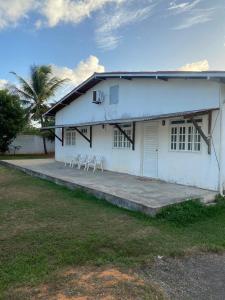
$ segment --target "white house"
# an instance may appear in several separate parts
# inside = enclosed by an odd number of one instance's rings
[[[166,181],[215,190],[222,192],[225,184],[225,111],[224,107],[225,97],[225,72],[111,72],[109,73],[95,73],[53,106],[45,115],[50,116],[55,116],[55,126],[44,128],[50,130],[55,129],[55,157],[57,161],[66,161],[78,153],[98,155],[104,157],[104,168],[108,170],[127,173],[139,176],[161,179]]]

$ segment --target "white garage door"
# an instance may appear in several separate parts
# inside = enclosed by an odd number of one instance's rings
[[[155,178],[159,177],[158,176],[158,122],[152,122],[144,123],[144,134],[143,132],[144,137],[143,146],[143,176]]]

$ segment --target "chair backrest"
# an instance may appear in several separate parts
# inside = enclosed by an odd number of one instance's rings
[[[88,155],[81,155],[80,159],[83,161],[86,161],[88,159]]]
[[[102,156],[96,156],[96,161],[99,162],[103,163],[104,159],[104,157]]]
[[[96,157],[97,156],[94,155],[90,156],[90,160],[91,162],[95,162],[96,161]]]

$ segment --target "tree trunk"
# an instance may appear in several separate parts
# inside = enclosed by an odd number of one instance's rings
[[[47,154],[48,154],[47,149],[46,143],[46,139],[44,136],[42,137],[43,141],[44,153]],[[44,127],[44,124],[42,116],[41,119],[41,127]]]
[[[46,139],[43,135],[43,139],[44,153],[47,154],[48,154],[47,149],[46,143]]]

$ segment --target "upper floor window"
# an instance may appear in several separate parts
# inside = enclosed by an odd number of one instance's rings
[[[130,142],[122,132],[116,127],[114,127],[113,138],[113,147],[116,148],[131,148],[131,144]],[[130,139],[131,138],[132,128],[131,124],[123,124],[125,125],[120,125],[120,126],[127,135]]]
[[[73,130],[68,129],[67,131],[66,129],[65,140],[65,144],[68,145],[75,145],[76,143],[76,132],[77,131]]]
[[[109,104],[118,104],[119,100],[119,85],[115,85],[110,87]]]
[[[170,150],[175,151],[190,151],[197,152],[201,151],[201,137],[199,133],[190,120],[184,121],[186,120],[182,120],[178,121],[173,121],[171,122],[170,135]],[[197,120],[196,121],[200,122],[203,120]]]

